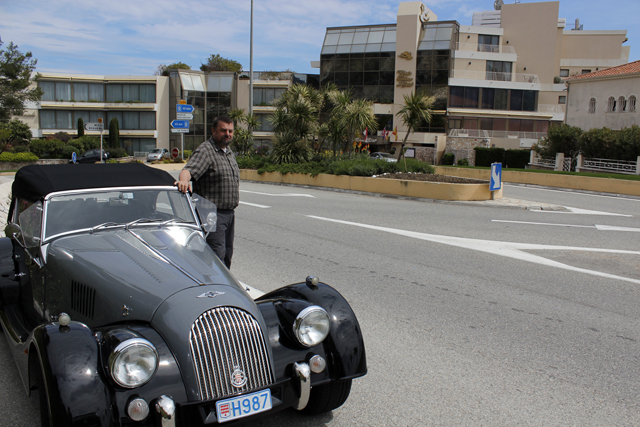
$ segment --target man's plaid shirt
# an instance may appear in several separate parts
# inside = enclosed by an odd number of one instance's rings
[[[214,203],[218,209],[228,210],[237,208],[239,201],[239,168],[234,155],[229,147],[225,153],[211,138],[199,145],[192,155],[184,168],[190,172],[193,182],[193,191]]]

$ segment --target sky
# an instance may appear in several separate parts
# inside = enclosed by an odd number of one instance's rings
[[[152,76],[159,65],[183,62],[198,70],[212,53],[240,62],[247,72],[250,67],[250,32],[251,0],[113,0],[102,2],[82,0],[0,0],[0,37],[5,47],[12,41],[23,52],[30,51],[38,61],[36,71],[82,74]],[[311,68],[311,61],[318,61],[327,27],[396,23],[399,0],[254,0],[253,71],[290,71],[318,74],[320,70]],[[640,60],[640,27],[637,23],[640,12],[640,0],[560,0],[560,18],[566,18],[568,30],[578,17],[585,30],[626,30],[631,50],[629,61]],[[493,10],[493,0],[424,0],[424,4],[438,16],[438,20],[456,20],[462,25],[471,25],[473,11]],[[504,0],[507,5],[515,0]]]

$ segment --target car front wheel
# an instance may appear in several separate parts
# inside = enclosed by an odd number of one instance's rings
[[[310,415],[315,415],[331,411],[343,405],[349,396],[352,382],[352,379],[347,380],[333,381],[327,384],[316,386],[311,389],[309,401],[307,405],[302,411],[304,413]]]
[[[35,370],[36,379],[35,380],[37,388],[41,427],[51,427],[50,410],[50,406],[48,397],[44,382],[43,374],[40,368]]]

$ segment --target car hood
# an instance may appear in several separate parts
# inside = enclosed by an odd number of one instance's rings
[[[201,233],[193,228],[177,227],[137,227],[130,230],[112,229],[80,234],[59,238],[50,244],[47,253],[47,279],[58,292],[46,294],[46,310],[52,315],[65,311],[74,319],[86,323],[91,327],[136,320],[150,322],[159,306],[172,295],[189,288],[204,288],[208,285],[228,287],[240,290],[246,294],[206,243]]]

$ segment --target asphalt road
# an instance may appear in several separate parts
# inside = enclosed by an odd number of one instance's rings
[[[237,210],[236,241],[232,273],[240,280],[266,292],[313,275],[338,289],[353,306],[366,338],[369,374],[354,382],[350,398],[343,407],[325,416],[306,418],[290,410],[255,422],[251,426],[391,426],[455,425],[526,426],[619,426],[640,425],[640,315],[639,198],[615,197],[507,185],[504,192],[507,197],[565,206],[555,210],[505,208],[497,205],[406,200],[313,189],[242,182],[241,205]],[[0,343],[0,426],[36,426],[3,338]]]

